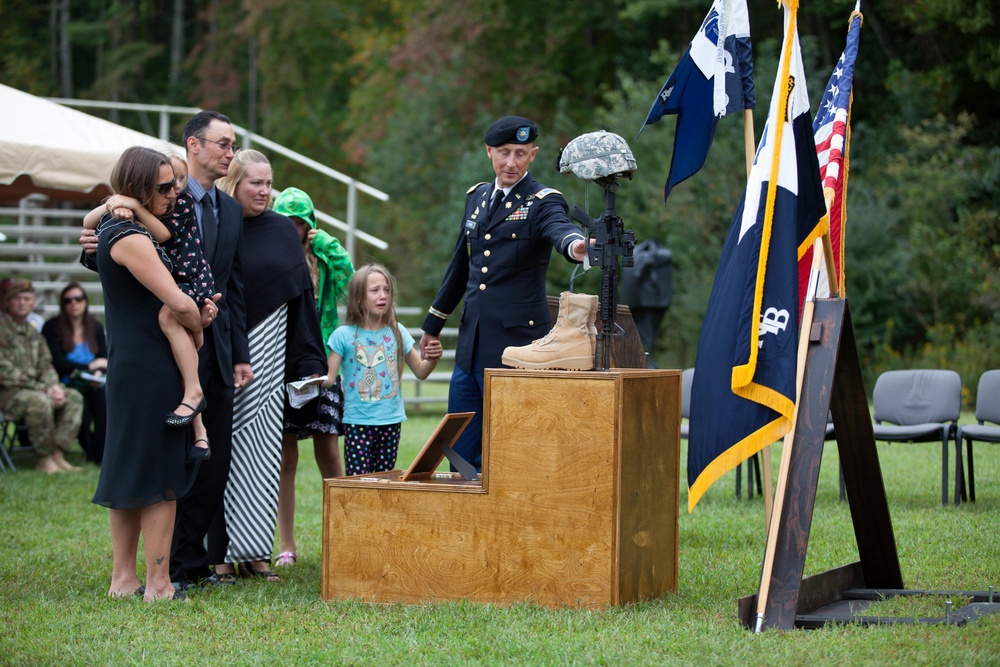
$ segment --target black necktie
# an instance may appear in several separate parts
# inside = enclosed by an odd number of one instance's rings
[[[493,198],[489,210],[488,219],[492,220],[497,212],[500,208],[501,203],[504,197],[503,190],[495,190]]]
[[[211,199],[207,191],[201,200],[202,208],[202,223],[203,239],[205,243],[205,255],[210,258],[214,253],[218,232],[218,227]]]

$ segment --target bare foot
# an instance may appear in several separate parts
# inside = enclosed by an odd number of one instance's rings
[[[146,602],[152,602],[162,600],[166,600],[187,601],[186,595],[178,591],[171,585],[153,589],[147,587],[143,597]]]
[[[52,455],[48,455],[39,459],[36,465],[36,470],[51,474],[64,472],[64,469],[58,465]]]
[[[111,599],[128,599],[134,597],[143,598],[145,593],[145,588],[136,583],[135,585],[124,589],[113,590],[109,589],[108,596]]]

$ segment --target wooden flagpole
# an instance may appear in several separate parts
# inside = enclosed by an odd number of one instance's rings
[[[784,437],[773,511],[774,520],[769,524],[765,554],[758,597],[756,621],[754,631],[759,634],[762,628],[777,544],[778,529],[776,524],[780,522],[780,517],[786,494],[793,441],[801,398],[806,358],[815,305],[815,295],[818,283],[819,264],[821,260],[820,247],[821,243],[818,239],[814,245],[813,261],[810,273],[809,287],[802,315],[796,365],[796,398],[791,428]]]
[[[762,491],[764,499],[765,531],[769,529],[773,505],[772,486],[771,457],[770,444],[761,450],[762,464]],[[744,134],[747,180],[749,181],[756,150],[755,145],[755,136],[752,110],[744,108]]]
[[[822,235],[822,247],[825,260],[828,284],[831,298],[838,298],[840,295],[839,277],[837,273],[832,242],[831,232],[828,225],[827,231]],[[824,196],[828,218],[835,196],[833,191],[829,189],[825,189]],[[818,250],[814,245],[814,255]]]
[[[744,132],[745,148],[746,168],[748,180],[750,175],[756,150],[752,109],[744,109]]]
[[[817,239],[813,247],[813,258],[807,292],[802,315],[796,365],[796,399],[791,428],[784,438],[773,511],[774,521],[768,523],[767,542],[757,602],[757,612],[754,631],[759,634],[762,628],[777,544],[778,529],[775,524],[779,522],[788,483],[788,473],[804,377],[805,364],[813,318],[820,271],[820,261],[825,264],[831,296],[836,297],[840,291],[833,259],[832,246],[829,229],[821,239]],[[832,202],[832,193],[827,193],[825,198],[828,213]]]

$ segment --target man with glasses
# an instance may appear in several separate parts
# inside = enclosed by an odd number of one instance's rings
[[[185,126],[184,137],[189,173],[187,190],[194,205],[208,261],[221,297],[217,304],[219,310],[216,321],[210,326],[200,353],[199,373],[208,406],[203,415],[213,457],[202,462],[198,477],[190,492],[178,500],[171,561],[171,579],[182,588],[197,582],[220,583],[207,564],[224,562],[228,540],[224,532],[223,499],[231,462],[234,387],[247,385],[253,378],[246,327],[246,311],[243,298],[243,274],[241,257],[243,212],[239,202],[215,187],[215,181],[227,174],[236,151],[235,134],[228,117],[216,111],[203,111],[194,115]]]
[[[62,384],[52,364],[51,352],[41,335],[27,319],[35,304],[35,293],[31,282],[23,279],[11,280],[4,294],[6,312],[0,315],[0,408],[7,419],[18,421],[23,419],[38,459],[36,468],[48,474],[80,469],[66,461],[63,453],[76,441],[82,418],[83,398],[80,393]]]
[[[211,458],[202,461],[196,481],[188,494],[178,500],[170,568],[172,581],[182,590],[197,582],[220,583],[207,564],[223,562],[226,551],[223,511],[223,497],[230,470],[234,387],[243,387],[253,379],[246,327],[246,312],[243,296],[243,274],[241,257],[243,212],[239,202],[215,187],[215,181],[227,174],[236,151],[235,134],[229,118],[217,111],[200,111],[185,126],[183,139],[187,154],[188,182],[183,195],[193,203],[204,248],[220,296],[216,319],[206,331],[204,344],[199,353],[199,373],[208,408],[202,413],[212,452]],[[85,231],[80,240],[85,250],[84,264],[93,267],[93,258],[86,254],[96,252],[96,240]]]

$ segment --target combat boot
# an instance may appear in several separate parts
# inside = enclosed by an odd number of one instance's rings
[[[590,303],[590,312],[588,316],[588,325],[587,329],[590,337],[591,351],[591,355],[596,361],[596,345],[598,334],[596,326],[596,321],[599,309],[599,298],[595,296],[592,299]]]
[[[547,335],[525,346],[505,348],[501,361],[506,365],[526,369],[591,370],[594,366],[594,355],[596,348],[596,334],[595,321],[598,303],[598,296],[564,292],[560,295],[557,322]]]

